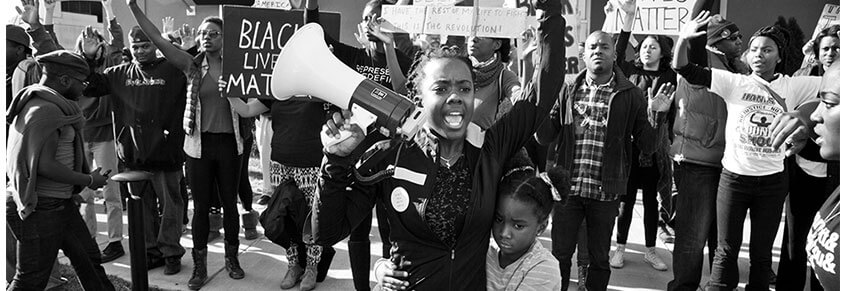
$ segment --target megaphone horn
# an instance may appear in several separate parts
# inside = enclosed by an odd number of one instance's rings
[[[325,42],[323,30],[319,24],[311,23],[300,28],[288,41],[276,61],[271,78],[271,92],[277,100],[287,100],[296,95],[311,95],[342,108],[353,110],[353,122],[365,129],[372,121],[390,134],[402,134],[409,140],[418,130],[422,117],[421,111],[407,98],[361,75],[344,64],[330,52]]]

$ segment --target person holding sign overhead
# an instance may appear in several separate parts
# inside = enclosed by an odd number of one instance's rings
[[[184,72],[188,79],[187,99],[183,119],[183,128],[185,132],[184,150],[187,155],[187,172],[194,199],[194,214],[192,224],[194,248],[192,252],[194,267],[188,286],[191,290],[198,290],[205,284],[208,277],[207,266],[210,197],[213,193],[212,187],[217,187],[224,214],[225,268],[231,278],[242,279],[245,275],[238,261],[239,243],[239,221],[237,205],[237,190],[240,168],[240,156],[244,152],[242,136],[238,125],[238,116],[227,98],[223,98],[218,89],[218,81],[222,73],[222,33],[223,19],[213,16],[205,18],[198,28],[200,54],[193,56],[170,43],[147,17],[134,0],[127,0],[127,4],[143,30],[171,63]]]
[[[819,93],[820,77],[791,77],[780,74],[786,55],[782,53],[790,40],[784,29],[777,26],[763,27],[751,37],[745,59],[752,71],[751,75],[736,74],[723,70],[704,67],[690,62],[686,48],[691,38],[706,34],[696,30],[710,21],[709,12],[704,11],[682,28],[672,65],[676,72],[692,84],[706,86],[724,99],[727,105],[726,146],[722,162],[723,168],[720,179],[716,203],[718,244],[707,290],[733,290],[740,280],[737,262],[742,242],[743,225],[746,215],[750,209],[752,232],[748,290],[768,290],[769,276],[772,259],[772,245],[776,236],[788,188],[787,174],[784,168],[784,159],[800,151],[807,139],[808,112],[791,113]],[[802,125],[802,129],[793,134],[788,134],[782,129]]]
[[[656,142],[658,146],[656,153],[643,154],[635,143],[632,148],[631,175],[628,180],[627,193],[621,197],[620,215],[617,220],[616,249],[610,257],[610,267],[622,268],[624,264],[624,256],[628,234],[638,189],[642,189],[644,212],[643,220],[646,252],[643,259],[656,270],[665,271],[668,267],[655,251],[659,214],[658,191],[671,190],[672,183],[671,164],[668,154],[669,141],[666,114],[648,110],[648,118],[657,121],[658,131]],[[627,47],[637,8],[635,0],[610,0],[605,7],[605,12],[611,11],[617,5],[624,15],[623,27],[616,42],[616,63],[627,78],[643,92],[646,98],[652,98],[656,89],[658,93],[666,86],[672,93],[676,84],[676,74],[670,67],[673,41],[669,37],[661,35],[647,35],[637,48],[638,54],[636,60],[626,61]]]
[[[561,14],[561,4],[558,0],[534,1],[540,20],[538,52],[542,57],[532,83],[509,112],[483,133],[471,122],[474,110],[474,88],[470,59],[453,48],[437,48],[426,53],[416,64],[411,82],[414,95],[424,108],[425,127],[411,141],[399,143],[386,141],[376,145],[359,168],[354,166],[365,150],[361,144],[366,136],[362,129],[348,123],[350,112],[336,113],[326,124],[322,133],[329,141],[344,131],[352,132],[351,137],[324,149],[325,157],[315,211],[336,215],[319,216],[319,231],[313,235],[320,245],[332,245],[345,238],[369,216],[376,205],[385,207],[390,227],[391,259],[381,258],[374,268],[380,287],[387,290],[485,290],[487,282],[485,272],[486,253],[493,221],[498,183],[504,173],[506,163],[528,140],[545,117],[562,85],[564,70],[564,20]],[[385,176],[383,170],[392,168],[396,174]]]

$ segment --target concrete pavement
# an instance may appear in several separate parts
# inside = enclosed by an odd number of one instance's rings
[[[288,265],[283,249],[263,237],[251,241],[245,240],[241,229],[240,262],[246,273],[246,277],[241,280],[232,280],[224,270],[223,243],[221,237],[209,243],[208,268],[210,280],[201,290],[280,290],[279,285]],[[656,271],[643,261],[644,243],[642,220],[642,203],[638,200],[630,230],[624,268],[612,270],[609,286],[609,290],[665,290],[667,284],[672,278],[672,267],[671,252],[673,245],[664,243],[658,238],[658,253],[669,266],[669,271]],[[187,290],[187,282],[190,277],[193,263],[190,255],[191,239],[190,227],[181,238],[181,244],[186,247],[187,253],[182,259],[182,271],[176,275],[164,276],[162,267],[149,271],[150,286],[171,290]],[[351,290],[353,286],[346,245],[346,240],[335,245],[337,252],[326,280],[317,286],[317,290]],[[106,272],[127,280],[131,279],[129,266],[128,245],[127,237],[123,242],[127,255],[105,264]],[[746,219],[745,240],[740,258],[739,267],[741,271],[740,287],[743,287],[748,275],[748,251],[747,244],[750,226]],[[101,200],[97,202],[98,235],[97,240],[102,250],[107,243],[105,217]],[[371,263],[378,259],[378,255],[381,251],[381,245],[374,218],[371,233]],[[577,265],[574,260],[570,276],[570,290],[577,290]],[[775,268],[779,257],[782,231],[782,226],[773,252]],[[550,228],[540,239],[546,248],[551,249]],[[702,286],[709,276],[709,270],[705,264],[702,275]],[[370,285],[374,287],[376,283],[371,271],[370,276]],[[263,211],[265,207],[254,204],[257,211]],[[129,234],[126,228],[123,234]],[[264,230],[259,227],[259,233]]]

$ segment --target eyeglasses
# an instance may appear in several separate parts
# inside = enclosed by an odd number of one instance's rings
[[[731,41],[736,41],[734,40],[741,39],[743,37],[742,34],[737,32],[733,34],[728,37],[724,38]]]
[[[222,33],[217,31],[207,30],[203,30],[198,32],[199,36],[203,37],[207,36],[213,39],[214,38],[216,38],[222,35]]]

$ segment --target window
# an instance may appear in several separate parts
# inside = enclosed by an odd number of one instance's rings
[[[97,1],[61,1],[61,11],[65,12],[69,12],[82,14],[93,15],[97,17],[97,22],[102,23],[103,21],[103,10],[101,2]]]

